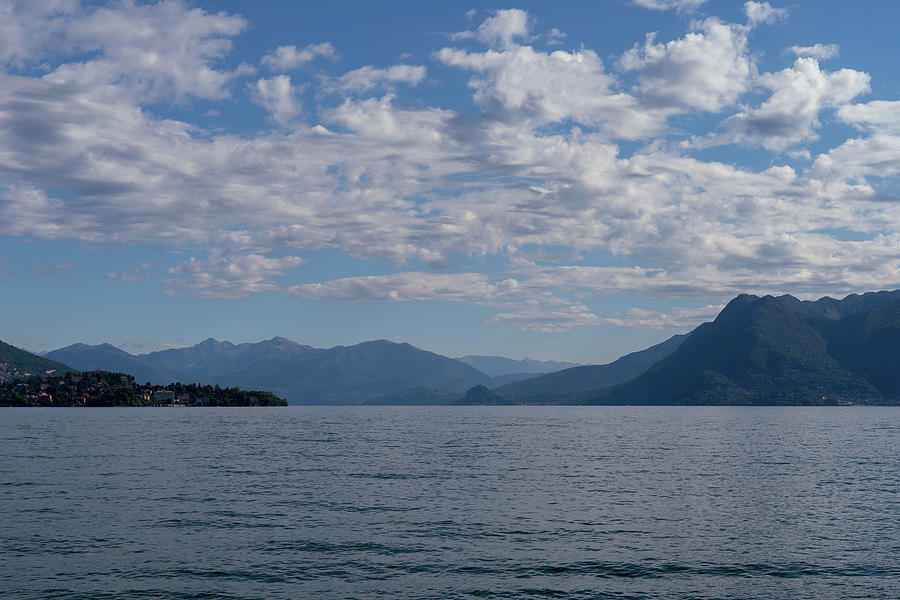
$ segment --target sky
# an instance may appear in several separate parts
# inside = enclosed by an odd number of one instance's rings
[[[196,343],[209,337],[240,343],[282,336],[321,348],[386,338],[452,356],[481,353],[601,364],[709,321],[737,293],[789,294],[808,299],[900,287],[900,71],[899,3],[888,1],[613,0],[490,4],[479,2],[311,2],[0,0],[0,340],[40,353],[74,343],[110,343],[135,354]]]

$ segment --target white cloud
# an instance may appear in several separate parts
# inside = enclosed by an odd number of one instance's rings
[[[293,45],[280,46],[273,51],[265,55],[260,61],[262,65],[274,71],[288,71],[308,63],[319,57],[333,58],[338,54],[335,48],[330,42],[315,44],[310,44],[300,49]]]
[[[281,286],[272,279],[284,276],[286,270],[298,267],[306,262],[303,258],[295,256],[286,256],[278,258],[271,258],[256,254],[250,254],[231,256],[212,251],[205,261],[192,258],[168,271],[176,277],[167,280],[169,294],[187,292],[203,297],[229,299],[246,297],[251,294],[266,291],[280,290]]]
[[[144,99],[172,98],[179,100],[187,96],[221,100],[229,95],[225,87],[235,76],[249,72],[243,67],[233,71],[218,70],[212,65],[231,50],[231,38],[244,30],[248,23],[241,17],[207,13],[200,8],[188,9],[178,0],[169,0],[154,4],[143,5],[128,3],[99,8],[74,18],[65,30],[65,36],[76,49],[89,52],[99,52],[99,56],[86,62],[64,64],[47,77],[59,82],[95,85],[111,82],[125,83]]]
[[[900,101],[883,101],[877,100],[863,104],[847,105],[841,106],[837,113],[838,118],[845,123],[867,128],[877,131],[900,135]]]
[[[809,57],[821,60],[836,58],[839,54],[839,46],[835,44],[816,44],[811,46],[802,46],[796,45],[790,46],[787,50],[791,53],[799,57]]]
[[[760,2],[751,0],[744,3],[744,9],[748,19],[749,26],[754,27],[759,24],[771,24],[777,21],[788,18],[788,10],[781,8],[774,8],[767,2]]]
[[[508,48],[514,45],[514,39],[527,37],[530,30],[527,13],[519,9],[502,9],[496,11],[494,15],[483,22],[476,31],[477,38],[487,45],[498,48]]]
[[[515,294],[519,283],[511,278],[492,283],[487,275],[476,273],[456,273],[452,274],[421,272],[401,272],[389,275],[353,277],[323,282],[289,287],[288,292],[296,296],[321,300],[355,300],[423,301],[432,300],[467,302],[484,302],[503,298]]]
[[[577,304],[566,306],[545,306],[535,302],[530,302],[512,312],[502,312],[494,315],[489,322],[511,324],[524,331],[533,331],[551,333],[568,331],[576,327],[595,326],[602,324],[602,320],[583,304]]]
[[[52,53],[71,49],[71,43],[67,38],[66,27],[77,12],[81,3],[77,0],[48,0],[41,2],[35,2],[31,0],[4,0],[0,5],[0,63],[9,63],[15,67],[21,67],[27,64],[33,64]]]
[[[260,78],[251,88],[252,97],[253,101],[271,113],[274,120],[282,126],[287,126],[301,111],[300,103],[295,90],[291,83],[290,76],[280,75],[272,78]]]
[[[388,94],[380,98],[371,98],[359,101],[346,100],[343,104],[331,111],[329,115],[333,121],[362,135],[369,139],[379,140],[383,143],[399,143],[420,145],[431,144],[441,144],[445,142],[445,135],[442,130],[446,123],[452,116],[451,112],[434,109],[428,110],[411,110],[395,109],[392,104],[394,94]]]
[[[425,66],[405,65],[394,65],[385,69],[381,69],[370,66],[366,66],[350,71],[339,77],[325,82],[324,87],[330,91],[347,91],[364,92],[398,83],[404,83],[415,86],[419,84],[426,76],[426,70]]]
[[[879,181],[900,174],[900,112],[895,101],[848,105],[868,85],[867,75],[853,70],[821,71],[813,58],[802,57],[789,69],[757,77],[744,27],[707,19],[682,38],[662,45],[653,39],[625,54],[623,65],[637,74],[636,96],[626,92],[591,48],[546,53],[527,46],[529,17],[495,21],[483,34],[495,47],[480,53],[445,47],[434,54],[441,63],[469,71],[476,104],[474,115],[407,101],[405,87],[363,99],[347,92],[380,89],[398,81],[415,84],[425,76],[424,67],[355,70],[337,99],[309,94],[319,104],[301,112],[295,82],[285,74],[255,80],[248,96],[271,112],[280,129],[236,135],[168,118],[157,98],[225,98],[236,73],[215,66],[226,56],[231,32],[245,23],[172,3],[138,5],[112,5],[126,21],[153,29],[185,17],[186,28],[165,32],[160,66],[125,66],[157,43],[141,31],[131,49],[127,36],[108,35],[75,23],[93,18],[94,12],[73,5],[29,18],[55,32],[46,49],[10,40],[5,63],[47,61],[47,76],[0,73],[0,220],[5,234],[41,240],[71,240],[101,244],[147,243],[178,250],[199,249],[210,254],[174,267],[166,284],[169,291],[230,299],[272,289],[317,299],[449,300],[493,306],[497,321],[541,331],[614,323],[673,328],[693,318],[688,312],[601,314],[592,299],[618,293],[664,296],[725,298],[739,291],[833,293],[899,285],[900,210]],[[771,90],[770,98],[730,119],[718,134],[755,147],[775,166],[756,169],[684,156],[678,142],[682,133],[665,125],[673,114],[694,117],[750,101],[751,84]],[[393,260],[381,275],[295,285],[290,272],[306,249],[326,249],[360,258]],[[816,157],[800,145],[826,126],[825,109],[860,129],[860,135]],[[65,46],[82,39],[90,29],[102,38],[88,61],[69,64]],[[166,73],[182,42],[204,47],[181,74]],[[810,168],[792,167],[763,152],[784,149],[816,160]],[[491,275],[466,271],[487,255],[496,267]],[[428,264],[458,264],[459,273],[420,272]],[[570,264],[594,252],[615,266]],[[624,151],[616,138],[648,140]]]
[[[661,11],[674,9],[680,12],[690,12],[695,10],[707,2],[709,0],[631,0],[632,4],[648,9]]]
[[[776,73],[766,74],[760,77],[759,83],[773,91],[771,96],[758,108],[736,114],[724,121],[723,128],[727,131],[721,139],[712,138],[718,142],[729,141],[761,146],[771,151],[781,151],[793,145],[816,138],[815,130],[820,126],[818,116],[821,110],[840,106],[869,90],[869,74],[848,69],[832,72],[822,72],[815,58],[798,58],[793,66]]]
[[[637,308],[628,309],[626,317],[610,317],[602,319],[604,323],[626,327],[633,327],[655,329],[674,329],[688,331],[693,329],[704,322],[712,321],[725,306],[721,305],[709,305],[697,308],[676,308],[669,312],[653,311]]]
[[[599,57],[592,50],[540,52],[529,46],[514,46],[498,52],[493,50],[482,53],[470,53],[459,49],[443,48],[434,55],[444,64],[474,71],[483,75],[470,81],[477,102],[505,121],[523,121],[534,126],[571,119],[592,127],[605,128],[613,137],[638,138],[661,127],[662,116],[650,110],[645,110],[629,95],[612,91],[615,80],[606,73]]]
[[[740,95],[748,90],[755,72],[755,66],[748,53],[747,30],[741,26],[724,23],[715,17],[692,23],[692,31],[683,38],[663,43],[656,42],[656,34],[649,34],[643,45],[636,45],[619,59],[618,66],[625,71],[637,71],[639,78],[638,89],[646,102],[652,106],[682,110],[696,109],[712,112],[717,112],[736,102]]]

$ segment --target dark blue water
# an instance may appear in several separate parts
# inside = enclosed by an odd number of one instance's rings
[[[570,598],[777,599],[900,598],[900,409],[865,408],[433,407],[293,407],[281,409],[0,409],[0,595],[4,598]]]

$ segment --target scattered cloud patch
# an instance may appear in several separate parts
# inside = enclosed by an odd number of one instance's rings
[[[169,294],[186,293],[208,298],[231,299],[246,297],[250,294],[283,289],[273,278],[283,277],[286,271],[297,267],[306,262],[302,257],[292,256],[271,258],[257,254],[248,254],[232,256],[213,251],[208,258],[204,260],[193,258],[170,269],[168,273],[176,277],[167,280]]]
[[[489,321],[493,323],[503,323],[512,325],[523,331],[533,331],[547,333],[556,333],[568,331],[576,327],[595,326],[602,324],[602,320],[583,304],[578,304],[566,306],[545,306],[538,302],[529,302],[513,312],[502,312],[495,315]]]
[[[690,331],[702,323],[712,321],[724,307],[724,303],[720,305],[709,305],[698,308],[677,308],[670,312],[653,311],[636,308],[628,309],[627,316],[620,318],[612,317],[603,319],[603,323],[626,327],[633,327],[653,329]]]
[[[484,20],[476,31],[476,36],[480,41],[492,47],[504,49],[514,46],[514,39],[527,37],[530,30],[528,13],[520,9],[502,9],[496,11],[493,16]]]
[[[750,27],[754,27],[760,24],[771,24],[788,18],[788,9],[772,7],[768,2],[761,2],[750,0],[744,3],[744,9],[748,19],[748,23]]]
[[[659,11],[672,10],[676,10],[680,12],[693,12],[709,0],[631,0],[632,4],[640,7]]]
[[[54,276],[58,274],[72,269],[75,265],[68,263],[62,263],[50,265],[30,267],[26,269],[25,274],[31,277],[47,277]]]
[[[350,71],[339,77],[325,83],[324,87],[333,92],[366,92],[379,88],[389,87],[398,83],[403,83],[414,86],[419,84],[426,76],[426,70],[425,66],[407,65],[394,65],[385,69],[381,69],[370,66],[366,66]]]
[[[254,102],[269,112],[276,123],[286,127],[301,111],[300,103],[295,90],[291,83],[290,77],[286,75],[279,75],[271,78],[261,78],[251,86],[252,97]]]
[[[273,51],[263,56],[261,64],[271,70],[284,72],[298,68],[320,57],[333,58],[337,56],[337,49],[329,42],[311,44],[299,49],[293,45],[280,46]]]
[[[152,273],[150,271],[151,264],[148,260],[139,264],[139,265],[128,272],[108,272],[106,275],[106,279],[111,280],[117,280],[125,282],[133,282],[143,280],[152,277]]]
[[[801,57],[808,57],[823,60],[835,58],[839,56],[839,46],[835,44],[815,44],[811,46],[805,46],[795,45],[791,46],[786,50],[796,56]]]
[[[298,297],[329,301],[336,300],[352,300],[426,301],[431,300],[469,302],[486,302],[514,295],[519,283],[512,278],[497,282],[491,282],[489,277],[483,274],[473,273],[448,274],[423,272],[402,272],[394,274],[378,276],[351,277],[321,283],[305,284],[288,288],[288,292]]]
[[[900,101],[887,101],[877,100],[863,104],[845,105],[840,107],[837,113],[838,118],[843,122],[862,128],[867,128],[876,133],[888,133],[900,136]]]

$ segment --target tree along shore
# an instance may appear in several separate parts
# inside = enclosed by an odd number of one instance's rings
[[[104,371],[70,372],[60,375],[44,375],[13,380],[0,383],[0,406],[90,407],[139,406],[287,406],[287,401],[269,392],[242,390],[236,387],[232,388],[206,385],[174,383],[166,386],[136,383],[134,377],[127,374]]]

